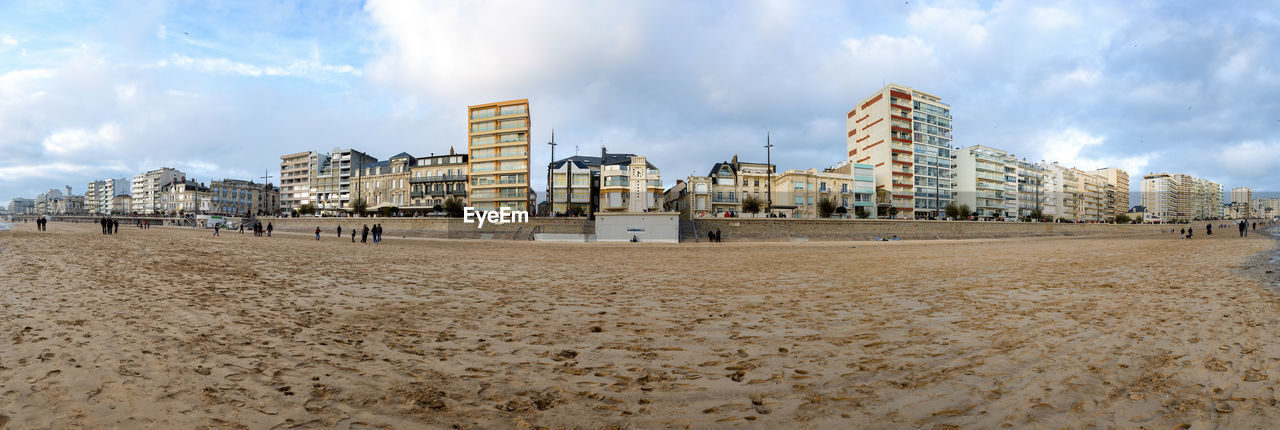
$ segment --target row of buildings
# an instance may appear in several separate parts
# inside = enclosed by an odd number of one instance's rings
[[[772,163],[739,161],[738,156],[713,164],[705,176],[689,176],[666,188],[659,169],[642,154],[601,152],[599,157],[575,155],[552,161],[547,167],[546,206],[539,208],[531,185],[531,117],[527,98],[468,106],[466,152],[415,156],[404,151],[382,161],[360,150],[336,148],[327,153],[307,151],[280,156],[280,186],[229,179],[201,184],[168,167],[125,178],[90,181],[83,197],[53,189],[32,199],[13,199],[11,213],[173,214],[182,212],[220,214],[266,214],[311,210],[324,214],[391,208],[410,213],[438,211],[449,198],[480,210],[511,209],[550,215],[580,215],[613,211],[677,211],[686,218],[733,216],[754,205],[771,214],[801,218],[816,217],[822,200],[832,202],[840,214],[901,219],[942,219],[950,206],[967,206],[975,216],[994,219],[1044,218],[1078,222],[1099,222],[1135,212],[1147,220],[1170,222],[1233,216],[1264,217],[1275,202],[1257,202],[1233,190],[1232,203],[1224,206],[1221,185],[1182,174],[1148,174],[1142,179],[1142,206],[1130,210],[1129,173],[1117,168],[1083,170],[1046,161],[1029,161],[999,149],[981,145],[957,148],[953,144],[951,107],[934,94],[892,83],[864,98],[846,113],[846,146],[836,166],[778,171]]]
[[[31,214],[76,215],[171,215],[185,213],[199,213],[241,216],[275,214],[279,205],[279,193],[274,185],[235,179],[216,180],[207,184],[187,178],[185,173],[176,169],[163,167],[128,178],[90,180],[83,195],[73,194],[70,186],[65,186],[65,193],[55,188],[37,195],[35,199],[15,198],[10,203],[10,213],[14,215]]]

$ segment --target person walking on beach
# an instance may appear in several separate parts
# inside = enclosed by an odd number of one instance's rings
[[[1188,229],[1187,227],[1185,238],[1189,239],[1193,238],[1193,233],[1194,229],[1193,227],[1189,227]]]
[[[340,238],[341,238],[342,234],[342,227],[339,225],[336,230],[337,232],[337,237]]]
[[[375,224],[372,230],[373,242],[376,244],[381,241],[382,228],[380,224]]]
[[[220,236],[220,230],[221,224],[219,223],[214,225],[214,232],[213,236],[218,237],[216,236]]]
[[[1185,236],[1186,234],[1186,229],[1184,228],[1182,229],[1180,229],[1180,234],[1181,236]]]
[[[320,240],[321,229],[318,225],[315,230],[315,234],[316,240]]]
[[[119,221],[114,219],[111,219],[112,226],[113,232],[112,230],[112,234],[118,233],[119,229]]]
[[[356,229],[353,227],[350,232],[351,240],[352,243],[355,243]]]
[[[1238,222],[1238,226],[1240,237],[1246,237],[1247,235],[1246,221],[1242,220]]]
[[[1206,234],[1207,236],[1211,236],[1213,234],[1212,231],[1212,225],[1211,223],[1206,225]]]
[[[367,243],[367,240],[369,232],[369,228],[367,224],[365,224],[361,232],[361,243]]]
[[[273,225],[270,223],[269,222],[266,228],[267,237],[271,237],[271,234],[273,230]]]

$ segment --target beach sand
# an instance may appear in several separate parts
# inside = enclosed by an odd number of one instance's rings
[[[0,427],[19,428],[538,428],[850,428],[1147,427],[1269,427],[1280,421],[1275,386],[1280,377],[1280,299],[1265,285],[1280,277],[1262,264],[1275,243],[1256,234],[1242,240],[1230,229],[1191,240],[1149,235],[1133,238],[1050,238],[876,243],[586,244],[388,239],[380,245],[353,244],[328,232],[320,242],[302,234],[262,238],[226,231],[220,239],[203,230],[122,227],[119,235],[101,236],[95,225],[52,223],[47,233],[36,233],[32,223],[0,235]]]

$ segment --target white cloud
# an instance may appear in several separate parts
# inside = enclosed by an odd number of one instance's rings
[[[1094,135],[1074,127],[1070,127],[1059,132],[1042,134],[1038,139],[1037,146],[1044,149],[1041,155],[1041,159],[1048,162],[1057,162],[1062,165],[1088,171],[1101,168],[1116,167],[1123,169],[1132,176],[1141,174],[1151,160],[1151,156],[1147,154],[1126,157],[1116,156],[1101,157],[1095,158],[1083,156],[1080,153],[1088,148],[1102,146],[1106,141],[1106,137]]]
[[[156,32],[156,36],[162,41],[167,39],[167,30],[165,25],[159,25],[157,28]]]
[[[1223,172],[1228,172],[1235,177],[1250,179],[1263,178],[1280,170],[1280,142],[1275,141],[1269,142],[1250,140],[1227,146],[1214,152],[1218,169]],[[1259,186],[1273,184],[1255,184],[1255,189]],[[1273,189],[1267,186],[1262,189]]]
[[[78,174],[93,171],[97,166],[59,162],[52,163],[32,164],[28,164],[12,166],[0,166],[0,177],[13,178],[28,178],[32,177],[43,178],[56,178],[63,177],[67,174]]]
[[[117,102],[126,103],[133,101],[137,95],[138,89],[137,84],[131,83],[127,83],[125,84],[117,84],[115,87]]]
[[[13,47],[18,45],[18,42],[12,36],[5,34],[7,35],[0,35],[0,43]]]
[[[261,66],[235,61],[225,58],[194,58],[181,54],[173,54],[168,61],[162,60],[155,63],[157,67],[171,66],[184,69],[217,74],[230,74],[253,77],[270,76],[316,77],[328,74],[344,74],[358,76],[362,74],[361,70],[349,65],[328,65],[313,61],[296,61],[284,67],[270,66]]]
[[[46,153],[59,156],[76,155],[83,155],[88,150],[111,149],[114,144],[120,140],[121,134],[120,126],[113,122],[102,125],[97,131],[91,131],[80,128],[62,130],[51,134],[43,140],[42,145]]]

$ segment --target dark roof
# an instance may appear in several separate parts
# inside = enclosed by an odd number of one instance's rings
[[[392,159],[405,157],[410,158],[415,158],[409,154],[405,152],[401,152],[401,153],[395,155],[389,158]]]
[[[559,169],[567,162],[573,162],[577,168],[584,169],[590,167],[597,167],[602,166],[601,157],[593,156],[573,156],[556,161],[553,165],[553,169]],[[618,153],[605,153],[604,165],[629,165],[631,158],[636,154]]]
[[[719,172],[723,166],[729,168],[732,173],[736,176],[736,169],[734,165],[728,162],[720,162],[713,165],[713,166],[708,175],[712,177],[718,176]]]

